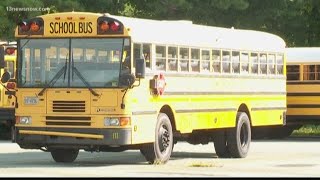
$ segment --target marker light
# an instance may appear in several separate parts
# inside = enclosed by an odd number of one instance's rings
[[[30,26],[31,30],[31,31],[35,32],[39,31],[40,27],[39,22],[38,24],[35,20],[34,22],[32,22]]]
[[[15,48],[6,48],[5,52],[6,52],[7,55],[11,55],[15,53]]]
[[[110,23],[110,24],[112,31],[118,31],[120,27],[119,23],[115,21],[113,22]]]
[[[129,117],[121,117],[120,120],[120,126],[126,126],[131,124],[131,121]]]
[[[104,32],[108,31],[110,27],[109,26],[108,22],[104,21],[102,21],[99,25],[100,30]]]
[[[7,84],[7,88],[10,89],[15,89],[16,85],[14,82],[8,82]]]
[[[20,29],[25,32],[28,31],[29,31],[30,27],[28,23],[24,21],[22,21],[19,25]]]

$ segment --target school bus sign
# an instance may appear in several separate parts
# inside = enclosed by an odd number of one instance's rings
[[[99,35],[106,35],[110,36],[115,35],[127,35],[127,30],[123,28],[123,24],[119,21],[108,16],[107,14],[103,16],[92,16],[91,12],[89,17],[88,13],[69,13],[69,15],[65,15],[65,13],[60,13],[59,15],[53,14],[45,15],[47,16],[45,22],[41,17],[37,17],[29,20],[24,20],[20,22],[16,30],[16,34],[21,35],[28,35],[32,34],[34,38],[38,36],[41,37],[85,37]]]

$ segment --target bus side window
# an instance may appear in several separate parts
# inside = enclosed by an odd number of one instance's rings
[[[180,48],[179,61],[180,61],[179,64],[180,68],[179,66],[180,71],[188,72],[189,70],[189,48]]]
[[[220,73],[221,69],[220,71],[221,65],[221,51],[219,50],[212,50],[212,71],[215,73]]]
[[[265,54],[260,54],[260,59],[259,57],[260,63],[260,74],[267,74],[267,55]]]
[[[210,70],[210,50],[202,50],[201,55],[201,71],[204,72],[209,72]]]
[[[137,43],[133,45],[133,65],[135,68],[135,60],[140,58],[144,58],[146,63],[146,68],[151,69],[151,56],[152,58],[151,53],[151,44],[137,44]]]
[[[200,50],[198,49],[191,49],[191,71],[194,72],[199,72],[200,70]]]
[[[177,59],[178,48],[176,47],[168,47],[168,67],[169,71],[177,71],[178,67],[178,57]]]
[[[156,70],[160,70],[165,71],[166,69],[166,46],[156,46]]]
[[[222,72],[225,73],[230,73],[230,66],[231,60],[230,51],[223,51],[222,54]]]
[[[275,74],[275,54],[268,54],[268,74]]]
[[[316,79],[315,74],[316,76],[316,66],[314,65],[304,65],[303,68],[303,80],[314,80]]]
[[[277,66],[276,64],[277,74],[283,74],[283,55],[280,55],[280,54],[275,57],[277,58],[276,62]]]
[[[146,64],[146,68],[152,69],[151,68],[151,44],[143,44],[143,54]]]
[[[233,51],[232,54],[232,73],[237,73],[237,75],[240,71],[240,56],[239,52]]]
[[[249,57],[248,53],[244,52],[241,52],[240,60],[241,62],[241,73],[244,74],[248,74],[249,72]]]
[[[300,74],[299,70],[300,66],[298,65],[288,65],[286,66],[287,70],[287,79],[288,81],[293,80],[299,80],[300,78]]]
[[[251,53],[251,58],[250,56],[251,64],[251,73],[254,74],[258,74],[258,67],[259,63],[258,60],[258,54],[256,53]]]
[[[142,57],[142,44],[134,44],[133,47],[133,65],[135,68],[135,60]]]

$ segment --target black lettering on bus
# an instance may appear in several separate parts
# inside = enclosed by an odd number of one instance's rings
[[[83,33],[83,25],[80,21],[79,24],[79,33]]]
[[[59,26],[59,33],[58,31],[59,35],[61,33],[63,33],[63,23],[57,23]]]
[[[54,23],[52,21],[50,24],[50,33],[52,34],[53,33],[55,28],[54,27]]]
[[[87,23],[84,23],[84,33],[88,33],[88,30]]]
[[[88,22],[88,33],[92,33],[92,22]]]
[[[79,22],[78,27],[77,29],[76,26],[75,22],[56,22],[52,22],[48,25],[50,26],[50,31],[49,31],[51,34],[56,33],[56,34],[65,33],[63,34],[70,33],[92,33],[92,22]]]
[[[69,22],[68,27],[68,31],[69,33],[73,33],[74,28],[73,23],[74,22]]]
[[[64,30],[63,28],[63,33],[66,33],[64,34],[68,33],[68,23],[66,21],[64,24],[63,22],[63,26]]]
[[[77,34],[78,33],[77,29],[78,30],[76,27],[76,23],[74,21],[73,26],[73,33]]]

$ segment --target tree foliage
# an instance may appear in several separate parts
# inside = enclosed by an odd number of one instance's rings
[[[232,27],[242,29],[249,29],[263,31],[278,35],[284,39],[288,46],[320,46],[320,0],[4,0],[0,2],[0,12],[2,15],[0,18],[0,39],[4,39],[13,40],[15,26],[20,20],[48,13],[74,11],[80,11],[106,13],[143,18],[167,20],[190,20],[197,24],[225,27],[229,28]],[[49,7],[50,11],[9,11],[7,7]]]

